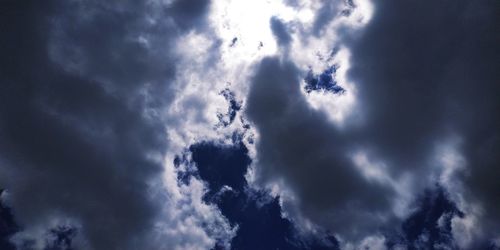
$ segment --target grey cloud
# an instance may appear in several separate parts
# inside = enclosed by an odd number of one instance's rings
[[[247,115],[255,125],[260,137],[257,147],[259,161],[257,171],[259,181],[266,182],[283,178],[297,196],[301,210],[308,218],[341,232],[373,230],[375,214],[382,215],[390,208],[389,202],[394,195],[390,189],[364,179],[354,169],[347,155],[355,149],[367,150],[370,155],[386,164],[389,175],[396,178],[410,172],[419,184],[414,190],[417,194],[424,185],[428,185],[433,166],[430,162],[435,152],[435,145],[454,135],[462,136],[465,142],[459,150],[465,156],[468,168],[463,178],[471,200],[479,200],[486,209],[485,217],[498,227],[500,206],[498,196],[500,173],[498,153],[499,145],[499,121],[497,113],[500,108],[498,80],[499,56],[498,16],[499,4],[494,1],[391,1],[387,2],[374,2],[375,11],[372,21],[360,31],[343,30],[342,43],[350,49],[352,55],[349,79],[356,84],[358,109],[352,111],[362,117],[360,124],[349,124],[341,131],[328,122],[322,114],[309,108],[299,90],[300,75],[291,63],[270,59],[264,60],[256,71],[247,103]],[[320,12],[316,19],[323,19]]]
[[[313,26],[313,30],[312,34],[316,36],[321,36],[323,33],[324,29],[330,21],[332,21],[339,13],[340,1],[322,1],[321,5],[322,5],[319,9],[317,13],[315,13],[315,17]]]
[[[393,193],[389,188],[379,183],[367,181],[355,168],[349,157],[350,150],[353,146],[348,137],[331,125],[324,114],[310,108],[300,92],[300,72],[291,62],[281,62],[275,58],[267,58],[262,61],[252,80],[253,84],[247,100],[247,114],[258,130],[260,139],[257,144],[258,166],[257,170],[258,181],[264,183],[284,178],[286,183],[299,198],[300,211],[315,222],[348,236],[361,237],[359,233],[383,222],[379,216],[386,216],[386,212],[390,207]],[[362,231],[357,227],[365,227]]]
[[[177,0],[167,9],[167,13],[173,17],[175,21],[178,26],[184,29],[193,27],[198,28],[203,27],[203,18],[206,17],[211,1],[205,0]]]
[[[1,9],[0,69],[0,155],[1,161],[0,186],[7,189],[16,220],[24,227],[48,223],[49,218],[70,218],[82,226],[77,233],[87,238],[89,245],[84,249],[144,249],[155,246],[147,246],[146,235],[150,233],[163,201],[153,200],[149,191],[151,182],[161,177],[163,152],[167,149],[164,119],[156,114],[174,97],[170,85],[177,64],[169,49],[177,36],[201,23],[208,1],[177,1],[171,6],[151,6],[141,1],[6,1]],[[167,20],[172,17],[177,26],[171,26]]]
[[[271,29],[278,42],[278,44],[285,47],[289,45],[292,39],[286,26],[283,22],[283,21],[276,17],[272,17],[270,21],[270,23]]]
[[[375,3],[375,15],[359,39],[347,40],[352,51],[352,68],[349,74],[359,87],[359,98],[367,118],[367,127],[363,136],[379,154],[390,161],[394,171],[405,169],[421,169],[434,141],[442,141],[448,134],[457,134],[463,138],[463,145],[459,150],[464,154],[467,165],[467,174],[463,178],[470,193],[469,200],[480,200],[487,211],[485,217],[498,227],[500,206],[498,199],[500,173],[499,142],[499,119],[497,114],[500,109],[498,68],[500,67],[498,26],[500,6],[498,2],[485,0],[472,2],[466,1],[392,1]]]

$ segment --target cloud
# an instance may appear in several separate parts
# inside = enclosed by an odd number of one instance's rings
[[[383,232],[421,214],[456,238],[463,236],[457,244],[463,248],[475,248],[479,239],[499,237],[488,233],[500,224],[498,149],[499,141],[498,59],[496,28],[498,4],[492,0],[427,2],[311,1],[296,0],[264,1],[151,0],[142,2],[131,1],[55,0],[42,3],[37,1],[8,1],[0,19],[6,32],[0,41],[0,188],[8,189],[6,201],[23,230],[12,239],[19,244],[36,237],[35,246],[42,248],[52,228],[76,228],[69,236],[76,247],[100,249],[146,248],[159,249],[204,249],[244,241],[236,225],[244,232],[253,223],[231,217],[221,204],[206,197],[231,197],[238,201],[254,198],[249,192],[236,197],[228,195],[247,187],[255,190],[268,189],[274,196],[263,211],[256,208],[256,218],[266,209],[272,213],[276,223],[287,228],[294,222],[301,233],[333,232],[345,247],[370,247],[382,249],[391,241]],[[195,149],[200,142],[216,140],[225,146],[242,142],[253,165],[210,172],[204,162],[181,164],[178,155]],[[436,183],[447,190],[451,202],[464,214],[440,212],[427,218],[413,201]],[[426,245],[433,236],[424,230],[411,242]]]
[[[375,4],[374,16],[357,38],[347,39],[352,56],[349,76],[357,86],[361,112],[365,114],[365,132],[362,136],[379,156],[383,157],[392,167],[391,172],[411,171],[425,179],[428,163],[424,160],[429,157],[429,150],[434,142],[446,142],[449,138],[457,135],[462,141],[458,150],[466,166],[464,171],[459,171],[461,178],[454,178],[455,183],[463,182],[465,189],[462,194],[469,203],[479,202],[485,210],[484,218],[498,226],[500,208],[496,198],[500,187],[494,180],[500,177],[498,165],[499,159],[494,151],[499,147],[498,120],[494,114],[500,105],[495,93],[499,92],[497,72],[498,61],[493,55],[498,54],[498,37],[494,32],[498,17],[493,10],[498,8],[498,4],[488,1],[480,1],[473,4],[467,1],[441,2],[413,2],[406,4],[394,1]],[[488,227],[486,221],[483,226]]]
[[[337,232],[352,236],[359,236],[360,231],[371,230],[374,225],[383,223],[391,219],[386,211],[390,210],[394,190],[385,183],[371,182],[355,169],[354,163],[348,156],[351,146],[344,135],[331,124],[323,113],[311,109],[300,92],[299,70],[290,62],[282,62],[276,58],[266,58],[261,62],[252,81],[252,87],[247,100],[247,116],[254,123],[259,134],[257,145],[257,163],[256,174],[259,182],[263,184],[283,179],[286,184],[299,199],[298,203],[301,213],[318,223]]]
[[[383,236],[379,235],[374,235],[376,236],[368,236],[363,239],[360,243],[356,245],[348,244],[344,246],[343,245],[343,249],[348,250],[359,249],[380,250],[386,250],[388,249],[385,243],[385,239]]]
[[[280,19],[276,17],[272,17],[270,21],[271,29],[277,41],[280,46],[288,46],[291,41],[292,38],[289,33],[285,24]]]
[[[216,210],[188,198],[176,200],[161,193],[174,192],[178,190],[165,191],[162,178],[165,172],[164,159],[168,146],[166,109],[175,95],[173,80],[177,71],[176,54],[170,49],[183,34],[192,30],[203,29],[203,20],[209,8],[210,1],[143,1],[74,1],[7,1],[0,17],[2,23],[9,24],[4,30],[8,36],[2,35],[1,46],[0,141],[0,185],[10,193],[7,201],[23,231],[15,236],[18,244],[34,239],[34,247],[42,248],[46,232],[66,221],[77,230],[73,247],[84,249],[159,249],[177,247],[205,248],[215,243],[201,226],[204,219],[218,222]],[[185,207],[192,206],[186,216],[179,215],[180,206],[177,202],[186,202]],[[156,223],[162,218],[166,220],[167,227],[181,230],[174,233],[163,230],[166,226]],[[203,185],[191,190],[205,190]],[[206,217],[197,217],[201,211]]]
[[[451,190],[461,192],[453,202],[464,205],[463,201],[480,204],[485,210],[483,227],[492,228],[498,224],[498,205],[494,197],[498,196],[498,158],[494,152],[498,147],[498,121],[495,111],[499,108],[496,66],[498,62],[493,55],[498,54],[498,38],[493,31],[498,18],[494,13],[492,0],[473,4],[463,1],[450,3],[400,2],[349,5],[352,12],[358,8],[367,15],[360,19],[366,26],[354,30],[349,20],[342,25],[337,20],[353,17],[352,13],[325,22],[330,29],[325,28],[321,39],[330,40],[330,52],[337,45],[349,51],[346,76],[346,93],[353,92],[355,103],[345,110],[341,126],[327,117],[328,111],[310,106],[309,95],[299,90],[308,61],[315,72],[320,72],[329,66],[327,48],[317,53],[327,56],[309,60],[307,54],[315,39],[306,32],[293,32],[290,56],[263,59],[256,68],[246,104],[246,114],[257,130],[255,177],[259,185],[278,186],[281,193],[291,192],[294,201],[284,210],[300,212],[292,213],[345,235],[365,235],[371,231],[377,231],[409,215],[412,202],[425,188],[444,181],[461,187]],[[460,138],[460,143],[451,143],[451,153],[444,153],[455,162],[441,162],[442,166],[436,171],[435,145],[450,143],[450,138]],[[322,99],[343,98],[336,95],[322,95]],[[474,213],[475,209],[459,206],[466,213]],[[321,13],[316,12],[317,18],[322,19]],[[304,40],[312,41],[307,47]],[[328,30],[336,30],[333,36]],[[346,155],[355,155],[350,160]]]

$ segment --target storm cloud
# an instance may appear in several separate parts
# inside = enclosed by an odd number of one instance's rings
[[[484,218],[498,225],[500,208],[497,197],[500,183],[496,180],[500,178],[498,153],[499,141],[499,119],[497,114],[500,109],[498,69],[500,65],[498,44],[500,40],[497,30],[499,5],[496,1],[443,1],[434,3],[414,1],[403,2],[392,1],[377,3],[375,15],[359,38],[349,39],[352,55],[352,64],[349,76],[358,84],[360,105],[365,113],[367,127],[363,136],[377,154],[384,157],[395,171],[425,168],[426,155],[435,143],[445,141],[448,136],[458,136],[461,141],[457,149],[466,161],[466,170],[459,174],[465,185],[465,194],[470,202],[480,202],[485,211]],[[487,221],[481,221],[482,226],[489,227]]]
[[[49,227],[59,221],[69,221],[71,226],[76,227],[81,240],[75,246],[81,249],[142,249],[161,246],[148,246],[147,237],[153,227],[163,202],[153,199],[151,191],[163,171],[162,158],[167,148],[165,120],[161,115],[163,107],[172,99],[171,83],[176,69],[176,63],[170,49],[176,37],[197,25],[206,13],[208,1],[178,1],[171,4],[129,1],[8,1],[3,3],[0,17],[2,36],[0,43],[0,82],[0,159],[1,165],[0,186],[8,190],[8,202],[14,211],[14,217],[21,227],[29,230],[38,227]]]
[[[356,106],[341,127],[330,122],[324,113],[309,106],[300,90],[305,69],[298,69],[292,59],[265,58],[255,71],[247,103],[247,115],[258,131],[256,174],[259,183],[284,183],[286,188],[291,189],[302,217],[346,235],[376,231],[393,223],[397,213],[396,207],[406,202],[404,195],[414,198],[425,189],[443,180],[438,177],[445,167],[434,161],[437,145],[444,144],[452,138],[457,138],[456,150],[465,160],[466,169],[454,174],[452,182],[463,184],[462,189],[452,189],[451,192],[471,203],[479,202],[485,213],[479,227],[491,229],[498,226],[498,193],[499,187],[498,156],[498,113],[500,109],[498,79],[499,55],[498,15],[498,3],[493,1],[442,1],[438,2],[406,1],[374,2],[374,14],[367,26],[359,30],[343,29],[340,43],[348,48],[351,54],[348,78],[356,87]],[[337,95],[328,95],[328,98],[342,98]],[[486,237],[498,237],[494,232]]]
[[[500,247],[500,157],[500,85],[500,46],[500,2],[493,0],[394,1],[256,0],[178,0],[118,1],[78,0],[20,1],[6,0],[0,6],[0,246],[9,249],[250,249],[254,248],[321,249],[479,249]]]
[[[254,122],[259,133],[259,140],[257,146],[258,163],[257,174],[264,181],[274,181],[284,179],[292,190],[300,199],[300,209],[316,221],[327,221],[329,227],[348,234],[355,234],[359,225],[370,227],[390,218],[384,218],[385,212],[390,207],[392,191],[382,184],[365,180],[361,173],[353,166],[353,162],[349,158],[349,148],[351,143],[341,132],[331,125],[325,115],[310,108],[300,92],[300,75],[298,69],[288,62],[281,62],[276,58],[266,58],[261,62],[254,78],[252,88],[248,98],[247,109],[249,119]]]

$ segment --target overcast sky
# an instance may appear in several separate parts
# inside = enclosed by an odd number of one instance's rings
[[[8,0],[0,2],[0,250],[29,250],[312,249],[374,250],[395,249],[500,249],[500,0],[390,0],[386,1],[364,0],[56,0]]]

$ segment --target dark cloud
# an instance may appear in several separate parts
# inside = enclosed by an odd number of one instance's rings
[[[500,6],[498,1],[470,1],[409,1],[404,3],[396,1],[376,2],[374,17],[359,37],[348,41],[352,54],[352,67],[349,74],[359,89],[359,101],[367,120],[363,136],[375,151],[389,161],[395,172],[404,169],[422,169],[423,162],[433,142],[441,141],[452,133],[463,138],[463,144],[459,149],[467,163],[467,175],[463,178],[470,193],[469,200],[479,199],[487,212],[485,217],[498,224],[500,205],[498,201],[500,186],[500,159],[498,155],[500,142],[498,110],[500,110],[500,94],[498,69],[500,65],[498,27]]]
[[[299,71],[290,62],[281,62],[275,58],[266,58],[260,64],[252,81],[253,85],[247,100],[247,114],[249,118],[255,125],[260,138],[257,144],[258,163],[257,174],[259,181],[265,182],[283,179],[297,196],[301,212],[314,221],[336,230],[352,236],[358,235],[358,227],[362,226],[367,228],[381,222],[379,216],[385,214],[391,203],[392,190],[382,184],[367,181],[358,171],[349,157],[350,151],[350,142],[346,141],[346,136],[332,126],[324,114],[310,108],[300,90]]]
[[[174,96],[169,84],[175,70],[175,61],[168,48],[179,34],[194,27],[203,16],[209,1],[176,1],[170,7],[134,1],[7,1],[2,4],[0,19],[0,159],[1,163],[0,186],[9,190],[9,202],[14,212],[14,216],[22,227],[48,224],[53,218],[70,218],[82,229],[77,232],[88,241],[87,249],[147,249],[143,236],[150,232],[161,204],[149,196],[150,183],[156,178],[160,178],[162,169],[162,156],[167,147],[164,120],[157,114]],[[170,18],[179,25],[173,27],[165,21]]]
[[[156,249],[146,239],[163,208],[160,200],[151,197],[151,185],[161,177],[163,156],[168,147],[166,121],[161,115],[176,93],[172,81],[178,66],[178,57],[171,50],[177,38],[188,31],[207,29],[205,16],[210,7],[209,0],[178,0],[168,5],[157,1],[7,1],[3,1],[0,13],[0,187],[8,190],[8,207],[0,204],[0,248],[14,248],[5,238],[32,226],[46,226],[46,248],[67,249],[73,245],[86,249]],[[349,48],[351,56],[349,78],[356,86],[356,124],[346,119],[346,126],[338,128],[320,111],[311,108],[301,91],[301,81],[306,80],[306,92],[322,90],[338,93],[343,91],[332,76],[335,67],[318,74],[296,67],[292,62],[271,58],[264,59],[254,73],[245,113],[258,131],[256,176],[258,183],[283,182],[295,196],[299,215],[345,236],[360,237],[394,223],[392,210],[397,194],[390,182],[366,178],[350,158],[358,150],[366,151],[370,160],[384,162],[387,176],[396,179],[408,174],[414,177],[416,194],[434,181],[429,179],[436,167],[431,162],[436,152],[435,144],[446,143],[450,137],[458,137],[457,152],[463,154],[467,167],[460,177],[464,185],[466,201],[477,202],[485,209],[481,223],[491,238],[500,224],[500,166],[499,99],[500,37],[498,30],[500,3],[494,0],[464,1],[393,1],[374,2],[374,17],[360,32],[341,27],[340,44]],[[232,225],[239,224],[240,230],[233,242],[235,248],[254,247],[303,248],[313,243],[297,242],[290,219],[282,218],[279,200],[259,191],[250,192],[244,176],[250,161],[247,149],[239,142],[242,136],[236,133],[232,137],[237,146],[217,147],[210,143],[196,144],[189,148],[196,166],[179,173],[179,185],[186,184],[193,175],[205,181],[209,189],[203,200],[217,206]],[[420,207],[403,224],[401,240],[413,248],[432,243],[421,241],[423,234],[433,242],[456,247],[449,239],[451,216],[468,218],[467,211],[460,211],[439,191],[423,197]],[[349,0],[342,7],[335,1],[322,1],[310,33],[298,30],[297,35],[322,36],[328,23],[340,15],[349,16],[357,4]],[[271,18],[270,26],[279,44],[286,48],[294,41],[287,25],[277,18]],[[231,124],[242,107],[232,92],[225,89],[222,93],[229,103],[228,113],[218,115],[223,127]],[[67,219],[76,225],[53,226],[59,220]],[[337,247],[336,239],[329,237],[327,246]],[[23,244],[34,244],[28,232]],[[186,158],[178,157],[174,165],[179,166]],[[288,0],[288,4],[298,7],[298,1]],[[216,41],[213,50],[222,42]]]
[[[77,232],[78,231],[74,228],[66,226],[59,226],[49,231],[49,238],[47,241],[46,246],[43,250],[69,250],[73,249],[72,246],[72,240],[75,236]]]
[[[391,199],[395,197],[392,189],[382,183],[364,178],[348,157],[355,150],[363,150],[386,165],[388,176],[397,179],[408,173],[415,177],[415,193],[434,181],[430,179],[435,167],[431,162],[436,153],[435,145],[457,135],[465,140],[457,150],[463,153],[467,162],[467,174],[464,179],[472,201],[478,199],[486,209],[486,218],[498,219],[500,208],[497,201],[500,175],[498,164],[499,120],[496,114],[500,109],[498,81],[499,55],[498,15],[499,5],[496,1],[448,1],[434,2],[408,1],[374,2],[375,13],[369,24],[360,31],[343,31],[343,43],[350,49],[352,56],[349,77],[357,87],[357,116],[362,118],[356,124],[348,122],[341,131],[328,121],[323,114],[309,107],[300,91],[300,71],[289,62],[271,58],[264,59],[256,70],[247,102],[247,115],[255,125],[260,138],[257,144],[258,161],[257,178],[263,182],[283,180],[297,197],[301,213],[313,221],[345,234],[371,231],[384,224],[375,219],[390,215]],[[323,19],[320,12],[316,19]]]
[[[270,20],[270,26],[273,33],[279,45],[286,47],[289,45],[292,40],[292,38],[289,33],[289,31],[285,23],[284,25],[283,21],[276,17],[272,17]]]
[[[211,1],[207,0],[175,0],[172,5],[167,8],[167,13],[173,17],[175,22],[179,27],[183,29],[195,27],[195,28],[203,27],[203,19],[206,15],[210,6]]]

